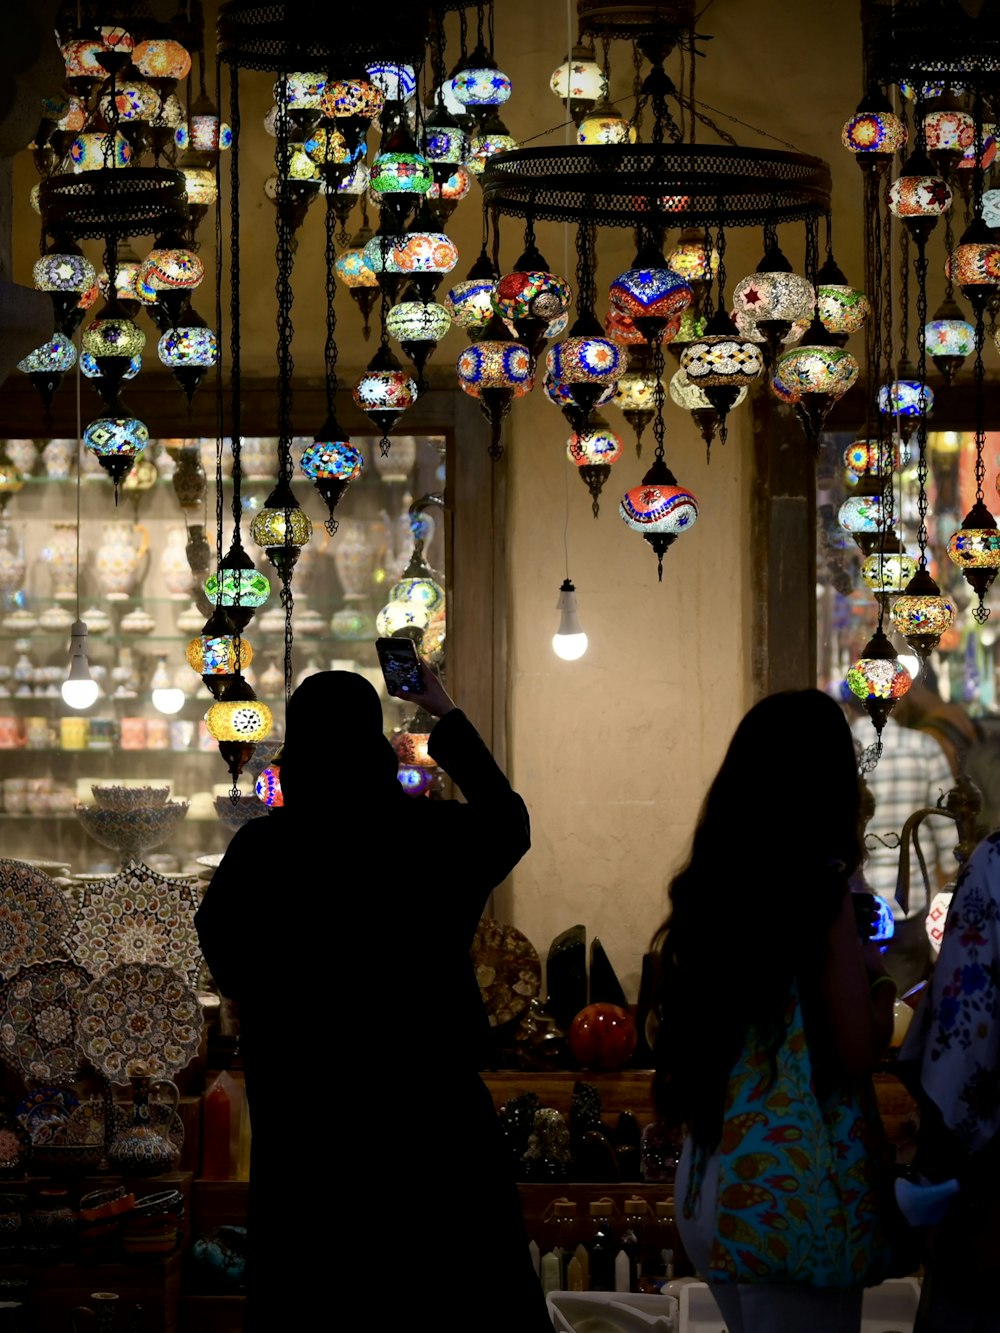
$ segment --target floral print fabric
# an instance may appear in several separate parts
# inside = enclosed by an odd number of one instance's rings
[[[876,1111],[847,1087],[821,1105],[817,1097],[799,998],[793,988],[786,1017],[786,1036],[774,1059],[774,1077],[768,1052],[752,1029],[741,1058],[730,1074],[722,1130],[715,1230],[708,1279],[714,1283],[798,1282],[824,1288],[849,1288],[881,1281],[889,1262],[889,1247],[882,1227],[880,1129]],[[700,1179],[699,1163],[696,1159],[691,1183]]]
[[[945,922],[938,959],[900,1053],[899,1061],[917,1063],[923,1092],[936,1104],[945,1123],[971,1154],[989,1145],[1000,1128],[1000,833],[993,833],[981,842],[963,867]]]

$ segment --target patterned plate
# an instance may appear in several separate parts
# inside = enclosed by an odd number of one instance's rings
[[[69,914],[62,894],[47,875],[24,862],[0,859],[0,978],[6,979],[24,967],[37,962],[65,956],[66,952],[65,938],[70,924]]]
[[[132,962],[157,963],[177,970],[193,983],[196,979],[202,958],[193,919],[199,903],[194,879],[166,877],[141,864],[132,864],[117,875],[83,887],[81,902],[69,933],[68,945],[73,958],[96,978],[120,964]]]
[[[0,989],[0,1058],[29,1079],[58,1084],[72,1083],[78,1076],[83,1059],[79,1049],[77,1029],[80,995],[93,978],[85,969],[71,962],[52,961],[33,964],[23,969]]]
[[[197,1052],[203,1026],[203,1017],[196,992],[176,970],[153,963],[122,963],[94,980],[81,997],[79,1031],[82,1050],[95,1067],[113,1083],[127,1083],[133,1074],[147,1073],[152,1078],[170,1078],[186,1066]]]

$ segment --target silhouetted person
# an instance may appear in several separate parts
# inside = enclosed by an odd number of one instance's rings
[[[280,775],[285,807],[238,829],[207,890],[196,920],[205,958],[222,993],[238,1001],[252,1138],[248,1244],[248,1328],[272,1328],[279,1314],[295,1326],[345,1293],[365,1311],[362,1321],[402,1327],[552,1333],[541,1289],[532,1267],[513,1169],[488,1089],[478,1074],[491,1060],[490,1030],[470,956],[472,939],[489,895],[529,849],[528,813],[476,731],[425,663],[426,692],[405,696],[440,719],[431,732],[430,753],[461,790],[467,802],[409,797],[397,781],[397,755],[384,735],[381,704],[373,685],[354,672],[322,672],[305,679],[289,700]]]
[[[700,1277],[708,1281],[730,1333],[849,1333],[860,1328],[863,1286],[882,1277],[888,1263],[879,1195],[882,1141],[870,1078],[891,1038],[895,990],[874,944],[862,944],[849,882],[861,861],[858,778],[850,728],[838,704],[816,689],[773,694],[757,703],[742,720],[705,798],[687,862],[670,883],[670,912],[652,944],[659,961],[654,989],[654,1095],[665,1124],[683,1129],[684,1145],[675,1183],[676,1213],[683,1244]]]

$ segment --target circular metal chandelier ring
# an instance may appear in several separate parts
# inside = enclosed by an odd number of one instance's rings
[[[828,165],[822,159],[784,151],[695,144],[639,144],[520,149],[497,155],[488,161],[481,178],[485,205],[506,215],[572,223],[588,220],[599,226],[634,227],[644,214],[658,214],[673,227],[743,227],[792,222],[824,215],[830,208],[831,179]]]
[[[373,61],[418,65],[428,39],[428,14],[425,6],[400,4],[391,6],[386,21],[371,25],[347,23],[342,7],[323,0],[229,0],[221,6],[217,22],[218,55],[232,68],[275,73],[315,69],[338,78]]]
[[[161,168],[123,167],[53,175],[40,182],[39,205],[47,234],[54,236],[67,236],[73,239],[118,239],[159,233],[170,228],[185,227],[189,218],[185,180],[182,171]]]

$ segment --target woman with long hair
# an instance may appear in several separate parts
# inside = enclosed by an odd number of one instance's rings
[[[680,1233],[689,1257],[713,1291],[730,1333],[859,1329],[863,1286],[881,1278],[885,1252],[880,1205],[878,1131],[869,1078],[891,1038],[894,989],[874,945],[863,942],[849,881],[861,862],[859,781],[850,729],[839,705],[817,689],[777,693],[758,702],[740,722],[703,805],[687,862],[670,883],[670,913],[654,939],[654,1096],[662,1120],[685,1136],[676,1185]]]

